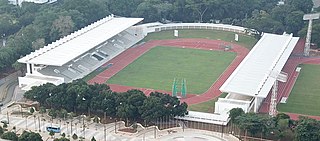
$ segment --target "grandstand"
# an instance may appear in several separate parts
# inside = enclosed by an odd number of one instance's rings
[[[277,78],[282,72],[281,71],[298,41],[299,37],[292,37],[292,34],[288,35],[286,34],[282,35],[278,35],[265,33],[246,57],[239,65],[226,81],[220,88],[220,91],[224,92],[229,94],[224,98],[219,98],[215,105],[215,112],[222,116],[224,116],[226,121],[228,118],[228,112],[233,108],[242,108],[246,112],[257,112],[264,99],[267,97]]]
[[[19,87],[22,87],[22,90],[30,90],[32,86],[37,86],[48,82],[57,85],[64,83],[70,82],[74,80],[82,78],[110,60],[135,44],[144,38],[141,28],[133,26],[143,20],[143,18],[134,18],[114,17],[114,15],[110,15],[89,25],[42,48],[18,60],[18,62],[26,64],[27,68],[26,76],[22,77],[19,77]]]

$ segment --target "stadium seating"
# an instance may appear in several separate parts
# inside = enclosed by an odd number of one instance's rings
[[[132,31],[128,30],[124,31],[117,35],[111,38],[97,47],[88,51],[87,53],[82,55],[75,59],[60,67],[58,66],[49,66],[45,67],[39,71],[38,72],[44,75],[46,75],[58,77],[63,77],[65,81],[65,82],[69,82],[73,80],[81,78],[87,75],[96,69],[110,60],[124,51],[128,48],[132,46],[142,39],[141,36],[137,36],[132,33],[129,33]]]

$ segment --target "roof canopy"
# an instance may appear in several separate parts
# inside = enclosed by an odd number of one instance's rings
[[[284,66],[286,62],[297,42],[299,38],[297,37],[292,37],[292,35],[278,35],[265,33],[246,57],[239,65],[236,69],[221,87],[220,91],[251,96],[256,96],[264,98],[267,97],[268,94],[276,79],[276,76],[278,76]]]
[[[143,20],[143,18],[116,18],[112,15],[95,22],[88,26],[56,41],[18,60],[18,62],[23,63],[39,64],[46,65],[57,66],[61,66],[81,55],[93,48],[104,42],[114,36],[137,23]]]

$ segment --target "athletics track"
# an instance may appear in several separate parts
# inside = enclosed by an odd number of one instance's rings
[[[181,99],[182,102],[185,102],[190,105],[205,102],[217,97],[222,93],[218,90],[226,80],[249,52],[249,50],[239,45],[234,44],[227,42],[219,40],[199,39],[171,39],[169,40],[153,40],[146,43],[145,44],[130,48],[114,58],[105,64],[103,65],[108,65],[109,63],[113,63],[112,67],[111,67],[104,71],[99,74],[89,81],[90,84],[97,83],[104,83],[110,78],[131,63],[136,59],[148,51],[152,48],[158,46],[168,46],[186,48],[190,48],[208,50],[217,50],[222,51],[225,49],[220,47],[221,44],[227,44],[232,46],[231,52],[236,52],[237,54],[236,58],[232,62],[213,84],[205,93],[198,95],[192,94],[188,94],[186,98]],[[157,90],[142,88],[138,88],[126,86],[112,84],[108,84],[113,91],[122,92],[132,89],[138,89],[142,91],[147,95],[155,91],[171,94],[171,92],[161,90]]]
[[[97,83],[104,83],[110,78],[131,63],[136,59],[148,51],[152,48],[156,46],[169,46],[185,48],[191,48],[207,50],[216,50],[223,51],[223,48],[220,47],[221,44],[232,44],[232,52],[236,52],[237,56],[224,72],[220,76],[206,92],[200,95],[188,94],[186,98],[180,100],[189,104],[189,105],[194,104],[205,102],[217,97],[222,93],[218,90],[244,58],[248,54],[249,50],[245,48],[235,44],[218,40],[200,39],[172,39],[170,40],[156,40],[150,41],[142,45],[130,48],[108,62],[103,65],[105,66],[113,62],[113,66],[102,72],[89,81],[90,84]],[[284,72],[288,73],[288,79],[287,83],[279,83],[279,87],[277,101],[279,103],[282,97],[288,97],[299,74],[295,70],[298,65],[303,63],[312,64],[320,64],[320,58],[316,57],[312,57],[308,58],[302,56],[304,44],[304,40],[300,40],[293,51],[293,52],[283,69]],[[156,90],[144,88],[138,88],[113,84],[108,84],[113,91],[122,92],[132,89],[138,89],[142,91],[147,95],[155,91],[171,94],[171,92],[160,90]],[[268,113],[271,93],[265,100],[260,108],[259,112]],[[286,113],[293,119],[297,120],[300,114],[291,113]],[[313,116],[303,115],[312,118],[320,120],[320,116]]]

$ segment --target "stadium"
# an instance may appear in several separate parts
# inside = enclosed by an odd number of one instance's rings
[[[217,124],[226,125],[229,119],[228,114],[229,110],[237,107],[241,108],[246,112],[257,112],[268,113],[273,116],[277,113],[276,105],[280,102],[286,103],[295,82],[300,71],[297,67],[300,63],[320,64],[319,58],[300,57],[303,52],[305,41],[290,34],[279,35],[264,33],[257,43],[255,39],[247,34],[252,34],[254,30],[248,30],[247,28],[229,25],[206,23],[176,23],[166,24],[158,23],[138,24],[144,19],[140,18],[127,18],[111,15],[56,41],[18,60],[18,62],[26,64],[27,68],[27,75],[19,78],[19,86],[24,90],[30,90],[32,86],[37,86],[47,83],[60,84],[83,78],[90,83],[107,83],[115,91],[122,92],[133,88],[141,90],[147,95],[154,91],[158,91],[176,95],[172,90],[172,84],[177,79],[178,87],[185,83],[187,95],[181,97],[181,101],[193,105],[210,102],[209,107],[215,107],[211,113],[192,111],[185,117],[176,117],[186,120]]]

